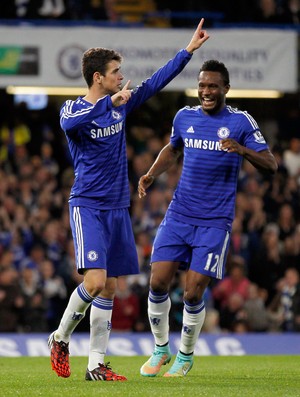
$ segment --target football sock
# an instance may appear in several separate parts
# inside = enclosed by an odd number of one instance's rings
[[[71,334],[79,323],[83,318],[87,309],[90,305],[94,298],[88,294],[82,282],[72,293],[67,306],[61,320],[58,328],[55,334],[55,341],[63,341],[67,343],[69,342]]]
[[[194,352],[195,345],[198,338],[205,319],[205,309],[204,302],[202,299],[196,304],[190,304],[185,301],[184,300],[183,318],[183,322],[181,334],[180,351],[184,354],[188,355]]]
[[[111,321],[113,306],[113,301],[114,300],[100,297],[97,297],[93,302],[91,307],[90,320],[90,338],[89,353],[88,370],[91,371],[100,365],[99,363],[103,364],[108,344],[111,327]]]
[[[168,293],[156,293],[150,290],[148,300],[148,314],[151,330],[155,340],[155,344],[162,346],[167,344],[169,340],[169,314],[171,303]]]

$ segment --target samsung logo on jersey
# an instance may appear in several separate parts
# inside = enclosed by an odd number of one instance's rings
[[[185,138],[184,141],[185,147],[189,147],[198,149],[209,150],[216,150],[221,151],[221,145],[219,141],[213,141],[198,139]]]
[[[122,130],[123,126],[123,121],[120,122],[104,128],[91,129],[90,132],[91,136],[93,139],[105,137],[118,133]]]

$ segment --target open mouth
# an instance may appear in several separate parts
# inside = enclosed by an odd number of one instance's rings
[[[215,104],[215,100],[211,98],[206,97],[202,97],[201,102],[202,100],[202,105],[205,106],[211,106]]]

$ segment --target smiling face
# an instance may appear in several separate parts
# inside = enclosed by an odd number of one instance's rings
[[[211,114],[215,114],[219,112],[225,105],[226,95],[230,88],[229,84],[225,84],[221,73],[216,71],[201,71],[199,75],[198,84],[198,97],[204,113]]]

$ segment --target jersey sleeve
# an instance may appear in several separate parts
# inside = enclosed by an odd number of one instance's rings
[[[179,148],[183,147],[183,142],[180,131],[180,122],[182,114],[182,109],[176,113],[176,114],[173,120],[172,131],[171,130],[170,142],[173,147]]]
[[[108,111],[113,107],[111,99],[109,95],[99,99],[95,105],[87,106],[84,107],[79,105],[80,101],[75,101],[69,100],[65,102],[61,109],[60,114],[60,123],[61,127],[67,134],[71,134],[78,129],[79,126],[87,123],[92,121],[95,117],[104,114]]]
[[[248,148],[258,152],[269,149],[269,147],[257,123],[252,116],[245,112],[241,120],[243,133],[242,136],[242,140],[241,144]]]
[[[173,59],[169,60],[166,64],[156,71],[151,77],[144,81],[143,81],[141,85],[136,87],[132,90],[132,95],[130,99],[126,105],[126,112],[129,112],[144,102],[167,85],[171,81],[183,70],[186,65],[190,60],[192,56],[189,52],[184,49],[178,52]]]

